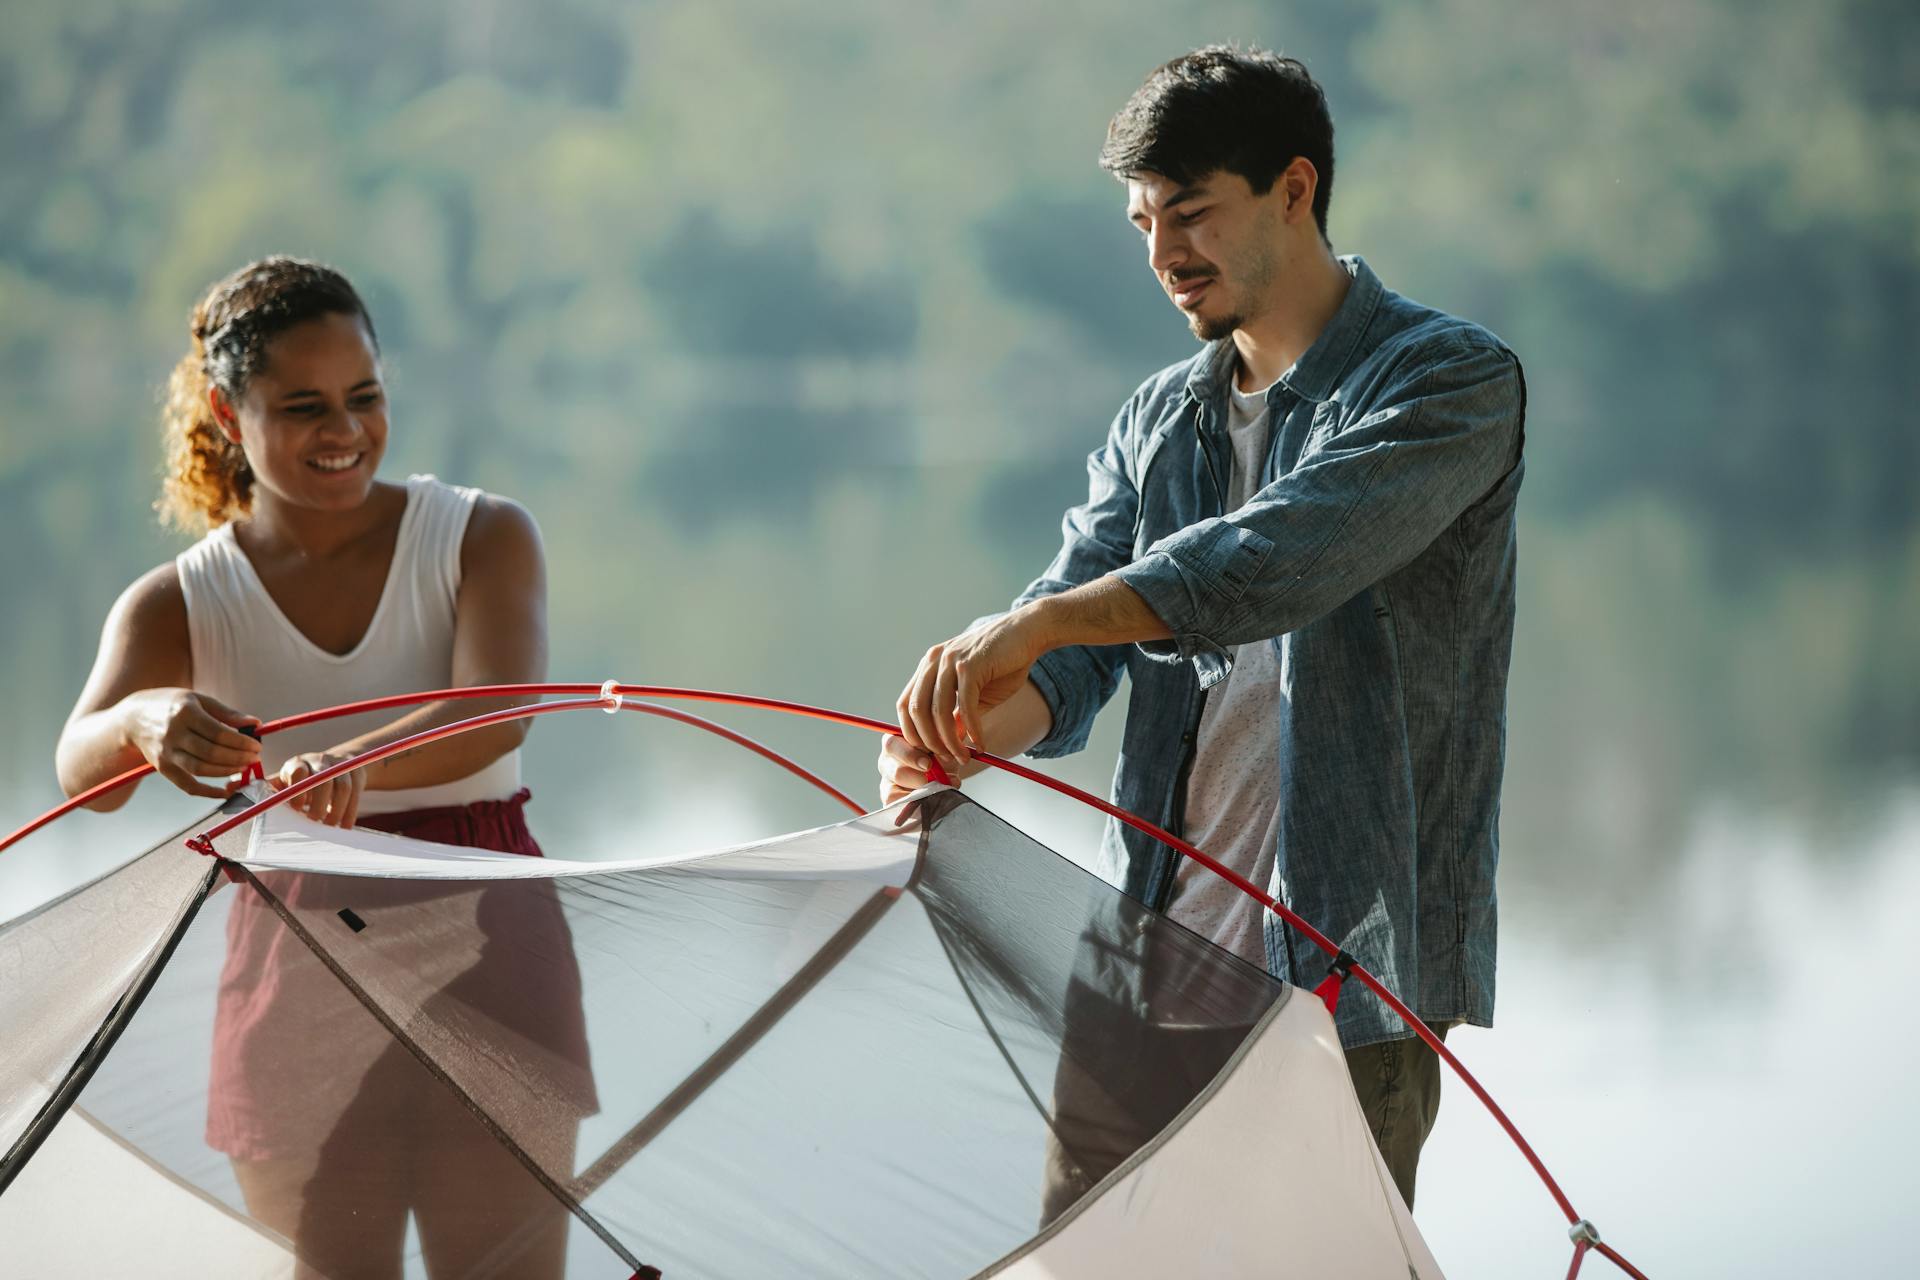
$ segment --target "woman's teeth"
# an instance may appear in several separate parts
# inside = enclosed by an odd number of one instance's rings
[[[323,471],[335,472],[345,470],[356,464],[362,455],[358,453],[314,458],[309,460],[309,465]]]

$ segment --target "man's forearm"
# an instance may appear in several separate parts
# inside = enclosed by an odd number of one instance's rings
[[[1039,689],[1030,679],[1004,702],[981,712],[981,724],[984,740],[973,745],[992,754],[1010,758],[1024,753],[1047,736],[1052,727],[1052,712]]]
[[[1170,637],[1171,632],[1135,590],[1109,575],[1066,592],[1044,597],[930,649],[898,702],[903,736],[912,747],[933,752],[952,769],[964,759],[964,738],[995,754],[1020,754],[1047,736],[1052,726],[1052,710],[1028,676],[1035,661],[1052,650],[1081,645],[1104,646]],[[1020,708],[1007,714],[1006,728],[989,727],[988,716],[995,708],[1018,700]]]
[[[1066,592],[1041,598],[1023,607],[1041,652],[1076,645],[1108,645],[1170,639],[1172,632],[1139,594],[1120,579],[1109,575]]]

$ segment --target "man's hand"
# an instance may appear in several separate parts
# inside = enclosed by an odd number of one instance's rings
[[[1039,614],[1029,606],[930,648],[896,702],[905,745],[938,758],[943,768],[956,779],[969,772],[967,743],[983,744],[982,713],[1006,701],[1026,683],[1028,670],[1039,656],[1051,648],[1037,623]]]
[[[930,768],[935,758],[931,753],[913,746],[898,734],[886,734],[883,738],[877,765],[880,778],[880,792],[882,808],[893,803],[928,783]],[[978,761],[970,760],[957,770],[946,769],[949,777],[955,784],[987,767]]]
[[[1088,644],[1101,645],[1167,639],[1172,633],[1140,595],[1118,578],[1110,575],[1061,594],[1035,600],[993,621],[929,649],[896,703],[902,734],[909,746],[935,756],[956,780],[966,767],[968,740],[986,750],[983,714],[1007,701],[1028,684],[1028,671],[1038,658],[1057,647]],[[1022,751],[1040,739],[1037,734],[1016,748]]]

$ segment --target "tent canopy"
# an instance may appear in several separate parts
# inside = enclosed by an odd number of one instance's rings
[[[315,825],[282,806],[221,835],[209,860],[177,836],[0,931],[0,1033],[13,1047],[0,1074],[0,1236],[25,1274],[376,1274],[393,1259],[434,1275],[907,1277],[1312,1274],[1393,1277],[1439,1275],[1367,1135],[1325,1007],[1128,899],[953,789],[933,788],[887,810],[775,840],[690,854],[636,848],[624,861],[533,860]]]

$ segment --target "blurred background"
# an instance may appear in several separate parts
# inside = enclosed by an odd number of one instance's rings
[[[1526,362],[1531,402],[1503,840],[1500,1029],[1455,1040],[1605,1235],[1655,1276],[1909,1275],[1903,1155],[1920,1135],[1911,1071],[1920,1036],[1893,1000],[1920,955],[1910,922],[1920,875],[1920,10],[1901,0],[1670,0],[1531,7],[1485,0],[1325,4],[737,3],[0,0],[0,698],[0,829],[57,801],[50,752],[116,594],[186,543],[156,525],[159,387],[187,344],[186,314],[213,278],[271,251],[325,258],[362,287],[382,334],[394,410],[387,477],[423,470],[518,497],[541,519],[551,568],[554,679],[667,683],[769,694],[885,717],[920,651],[1008,599],[1045,564],[1112,412],[1145,376],[1193,351],[1094,159],[1108,118],[1155,63],[1213,39],[1253,41],[1303,57],[1329,90],[1339,134],[1331,236],[1400,291],[1492,326]],[[713,844],[836,819],[821,797],[730,747],[642,717],[547,719],[527,749],[535,828],[551,853],[612,857],[648,843]],[[1553,1205],[1463,1090],[1453,1090],[1423,1167],[1418,1220],[1456,1276],[1560,1276],[1568,1253]],[[120,815],[74,817],[0,858],[0,916],[10,916],[122,857],[196,810],[151,786]],[[739,715],[726,717],[870,797],[876,741],[859,732]],[[1091,852],[1098,822],[1009,778],[969,787],[1071,857]],[[1099,790],[1112,769],[1118,706],[1086,754],[1048,768]]]

